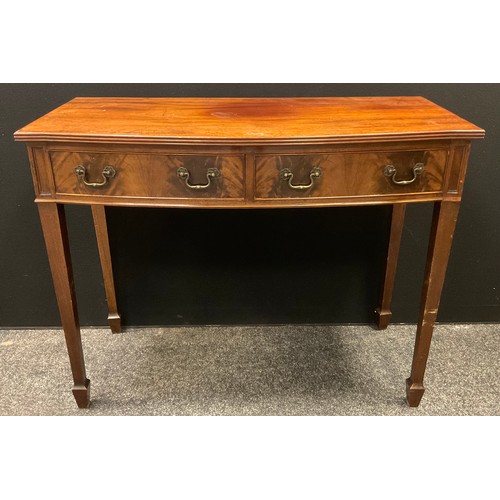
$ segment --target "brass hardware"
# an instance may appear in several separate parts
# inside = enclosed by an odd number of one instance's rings
[[[407,185],[412,183],[416,180],[418,176],[422,174],[424,170],[424,163],[416,163],[413,169],[413,178],[409,180],[397,180],[396,178],[397,172],[396,168],[392,165],[388,165],[385,167],[383,172],[385,176],[390,177],[393,183],[399,185]]]
[[[195,185],[189,183],[189,179],[190,175],[189,171],[184,167],[179,167],[177,170],[177,174],[179,178],[184,180],[187,187],[191,189],[204,189],[208,188],[211,184],[212,180],[220,176],[220,172],[217,168],[213,167],[208,169],[206,174],[207,180],[207,184],[199,184]]]
[[[320,167],[314,167],[310,172],[309,176],[310,180],[310,184],[292,184],[293,174],[289,168],[285,168],[280,171],[280,176],[281,180],[287,181],[290,188],[298,190],[303,190],[311,188],[314,182],[317,178],[321,177],[322,171]]]
[[[102,182],[88,182],[85,177],[86,177],[86,170],[84,166],[79,165],[75,168],[75,172],[78,177],[86,186],[93,187],[101,187],[107,184],[108,179],[112,178],[116,175],[116,171],[112,166],[108,166],[104,167],[101,173],[103,180]]]

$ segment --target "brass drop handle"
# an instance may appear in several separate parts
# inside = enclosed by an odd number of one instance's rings
[[[407,185],[412,183],[416,180],[418,176],[422,174],[424,170],[424,163],[416,163],[413,169],[413,178],[409,180],[396,180],[397,172],[396,168],[392,165],[388,165],[385,167],[383,172],[385,176],[390,177],[393,183],[399,185]]]
[[[208,169],[206,174],[207,180],[207,184],[190,184],[189,181],[190,174],[186,167],[179,167],[177,170],[177,174],[179,178],[184,180],[187,187],[197,190],[203,189],[207,189],[211,184],[212,180],[220,176],[220,172],[217,168],[213,167]]]
[[[311,182],[307,184],[292,184],[293,174],[290,169],[286,168],[280,170],[280,176],[281,180],[287,181],[290,188],[298,190],[304,190],[308,189],[312,187],[315,180],[322,176],[322,171],[320,167],[314,167],[310,172],[309,177]]]
[[[86,186],[93,187],[101,187],[107,184],[108,180],[116,175],[116,171],[112,166],[108,166],[104,167],[101,173],[103,180],[102,182],[88,182],[86,179],[86,170],[84,166],[79,165],[75,168],[75,172],[77,176]]]

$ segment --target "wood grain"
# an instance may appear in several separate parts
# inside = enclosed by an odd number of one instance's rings
[[[89,406],[90,398],[90,381],[87,379],[84,360],[73,279],[72,268],[64,209],[62,205],[51,203],[38,204],[39,213],[45,241],[59,310],[67,347],[74,382],[73,394],[79,408],[85,408]]]
[[[15,140],[27,141],[36,195],[75,384],[73,391],[79,407],[89,405],[89,382],[86,377],[78,321],[68,243],[62,203],[92,205],[110,312],[118,317],[105,219],[104,205],[129,206],[223,208],[257,208],[394,204],[387,263],[379,313],[379,326],[384,327],[390,318],[390,304],[406,203],[434,201],[435,207],[411,376],[407,381],[407,400],[412,407],[418,405],[423,393],[423,379],[462,191],[471,139],[484,137],[484,130],[421,97],[373,97],[367,98],[215,99],[129,98],[77,98],[16,132]],[[181,165],[189,170],[192,184],[206,184],[207,168],[219,168],[221,176],[204,190],[191,190],[176,174]],[[102,187],[87,187],[75,174],[76,165],[84,165],[89,182],[100,182],[102,169],[110,164],[117,174]],[[280,170],[287,168],[294,173],[294,184],[307,184],[313,167],[321,168],[322,174],[309,189],[296,191],[280,178]],[[425,172],[409,185],[396,185],[384,173],[385,165],[395,165],[398,180],[411,179],[415,163],[425,163]]]
[[[122,154],[116,153],[68,152],[57,151],[49,153],[54,174],[56,193],[94,196],[168,198],[233,198],[244,199],[243,166],[243,157],[237,156]],[[82,165],[86,168],[88,182],[102,182],[101,173],[106,166],[112,166],[116,171],[116,176],[108,180],[104,187],[88,187],[74,174],[77,165]],[[212,181],[208,189],[198,190],[188,188],[184,180],[178,178],[177,171],[178,167],[186,167],[190,173],[189,182],[193,184],[204,184],[208,181],[206,175],[209,168],[217,168],[220,172],[220,176]]]
[[[457,145],[453,150],[450,172],[446,189],[449,193],[453,194],[462,195],[463,187],[467,167],[470,150],[470,143],[462,145]]]
[[[419,139],[470,139],[483,137],[485,131],[422,97],[399,97],[252,98],[76,98],[21,129],[15,133],[15,140],[32,141],[67,141],[90,142],[185,144],[229,144],[252,145],[274,143],[321,144]]]
[[[413,193],[437,193],[442,191],[443,180],[448,151],[442,150],[434,151],[408,151],[404,152],[296,155],[275,155],[257,156],[255,169],[256,199],[277,198],[318,198],[399,195],[405,195]],[[315,180],[312,187],[307,190],[295,190],[289,187],[288,183],[280,178],[280,170],[287,168],[294,173],[293,183],[308,184],[310,170],[316,167],[322,168],[322,176]],[[413,175],[413,167],[420,162],[425,164],[425,172],[410,185],[397,185],[384,175],[385,165],[394,165],[398,173],[397,179],[411,179]]]
[[[455,227],[457,221],[460,204],[452,202],[435,202],[427,259],[424,283],[422,291],[421,305],[410,377],[406,381],[407,400],[410,407],[418,406],[425,390],[423,384],[424,375],[430,348],[434,326],[436,320],[454,233]]]

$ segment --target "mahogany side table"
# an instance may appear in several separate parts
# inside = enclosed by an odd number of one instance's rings
[[[406,203],[433,202],[434,209],[420,313],[410,375],[406,382],[407,401],[410,406],[418,406],[424,392],[423,379],[461,199],[471,140],[484,137],[484,130],[421,97],[361,97],[357,98],[76,98],[16,132],[14,138],[27,144],[38,206],[74,381],[73,393],[79,408],[87,408],[90,402],[90,382],[86,375],[73,282],[72,269],[64,213],[64,204],[90,205],[94,219],[112,332],[120,333],[121,325],[116,301],[105,211],[106,206],[227,208],[323,207],[388,204],[393,208],[386,268],[379,306],[376,311],[378,328],[387,328],[391,318],[390,308]]]

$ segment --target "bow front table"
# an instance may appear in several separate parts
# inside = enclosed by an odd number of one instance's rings
[[[390,308],[406,203],[434,202],[431,234],[411,371],[406,383],[407,402],[411,406],[418,406],[424,392],[423,379],[462,193],[471,140],[484,137],[484,130],[421,97],[361,97],[357,98],[76,98],[16,132],[15,139],[27,143],[37,202],[74,381],[73,393],[79,408],[89,407],[90,383],[85,370],[64,212],[64,204],[90,205],[94,219],[112,332],[119,333],[121,328],[115,293],[105,211],[105,206],[225,208],[326,207],[389,204],[393,208],[386,266],[376,318],[378,328],[386,328],[391,318]]]

